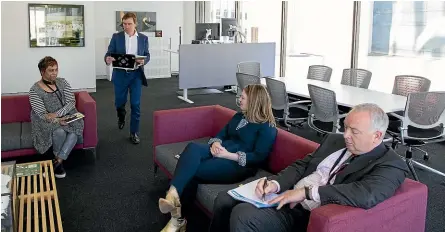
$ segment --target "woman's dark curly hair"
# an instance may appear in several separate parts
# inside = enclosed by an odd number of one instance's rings
[[[44,74],[42,73],[50,66],[58,65],[58,64],[57,60],[56,60],[50,56],[46,56],[40,60],[38,64],[38,69],[39,67],[40,74]]]

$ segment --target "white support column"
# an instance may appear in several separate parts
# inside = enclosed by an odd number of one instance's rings
[[[359,1],[354,1],[353,4],[353,20],[352,30],[351,57],[351,61],[350,68],[354,69],[358,67],[357,63],[358,63],[359,38],[360,28],[360,22],[361,6],[361,2]]]
[[[288,6],[288,2],[283,0],[281,10],[282,8],[281,17],[281,22],[280,51],[280,70],[279,72],[280,76],[285,76],[286,70],[287,49],[287,26]]]

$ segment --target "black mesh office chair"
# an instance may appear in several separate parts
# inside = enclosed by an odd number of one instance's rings
[[[312,102],[309,112],[308,120],[308,124],[310,128],[322,134],[337,133],[342,133],[340,130],[340,119],[346,117],[346,114],[339,115],[338,105],[336,99],[336,95],[334,91],[310,84],[308,84],[308,88],[310,97]],[[316,121],[323,122],[316,126]]]
[[[261,84],[261,81],[259,77],[257,76],[252,75],[243,73],[236,73],[236,75],[238,86],[239,91],[237,91],[236,99],[236,103],[239,107],[239,99],[242,93],[242,91],[247,85],[254,84]]]
[[[395,77],[392,93],[393,94],[404,96],[408,96],[409,93],[420,92],[425,92],[429,91],[430,86],[432,82],[428,79],[424,77],[411,75],[399,75]]]
[[[369,71],[364,69],[344,69],[342,75],[341,84],[346,85],[362,88],[367,89],[369,86],[372,75],[373,74]]]
[[[331,77],[332,73],[332,68],[322,65],[312,65],[308,67],[307,79],[323,81],[328,82],[330,82]],[[295,96],[290,96],[290,100],[293,102],[294,101],[300,101],[305,100]],[[306,101],[308,102],[302,102],[303,105],[306,105],[307,110],[310,104],[310,100]]]
[[[424,77],[417,76],[411,75],[400,75],[395,77],[392,94],[393,94],[399,95],[407,97],[409,93],[421,92],[425,92],[429,91],[430,86],[431,82],[430,80]],[[393,112],[399,115],[403,115],[403,111],[399,111],[397,112]],[[390,117],[390,121],[397,120],[399,120],[398,119],[391,116]]]
[[[261,73],[260,64],[259,62],[239,62],[237,66],[237,72],[251,75],[259,77],[261,77]]]
[[[304,122],[307,118],[308,114],[307,110],[299,108],[300,102],[289,102],[288,95],[286,89],[285,83],[281,81],[275,79],[269,78],[265,78],[268,91],[271,98],[272,107],[276,121],[281,122],[279,121],[284,121],[284,125],[289,131],[292,123]]]
[[[414,178],[418,180],[417,175],[413,167],[413,164],[427,170],[440,175],[445,176],[445,174],[439,171],[413,160],[412,159],[412,149],[415,149],[429,143],[433,143],[445,141],[445,92],[420,92],[416,93],[409,93],[403,116],[392,113],[391,115],[401,120],[397,122],[391,122],[388,129],[388,133],[394,137],[392,147],[396,148],[398,144],[408,147],[404,157],[409,168]],[[424,159],[428,160],[427,154],[425,154]]]
[[[329,82],[331,77],[332,72],[332,68],[322,65],[310,65],[308,69],[307,79],[318,80],[322,81]]]

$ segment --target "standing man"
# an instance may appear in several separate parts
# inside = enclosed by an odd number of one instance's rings
[[[115,106],[117,111],[118,121],[118,128],[123,130],[125,123],[125,118],[126,112],[125,108],[127,100],[128,89],[130,93],[131,112],[130,133],[130,140],[135,144],[141,143],[138,135],[139,131],[140,111],[141,85],[147,86],[147,81],[144,72],[144,65],[148,63],[150,59],[148,37],[142,34],[138,34],[136,30],[136,14],[129,12],[123,15],[122,20],[122,24],[124,31],[113,34],[113,35],[104,58],[107,65],[110,65],[115,59],[109,55],[114,53],[119,54],[132,54],[147,57],[144,59],[136,59],[138,67],[134,70],[113,69],[112,77],[112,81],[114,85],[115,99]]]

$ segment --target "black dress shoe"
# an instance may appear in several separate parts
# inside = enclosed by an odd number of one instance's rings
[[[125,106],[124,106],[117,108],[118,123],[118,127],[119,129],[123,129],[125,124],[125,117],[126,113]]]
[[[118,128],[122,130],[123,129],[125,124],[125,120],[123,120],[119,119],[118,122]]]
[[[130,140],[131,140],[133,144],[138,144],[140,143],[140,139],[138,135],[136,133],[134,134],[130,134]]]

